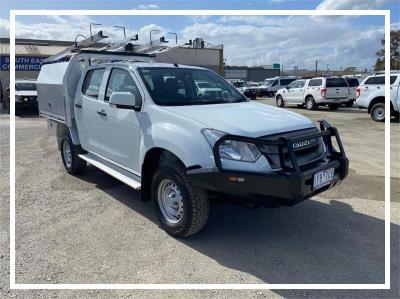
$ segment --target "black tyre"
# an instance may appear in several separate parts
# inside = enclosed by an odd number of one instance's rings
[[[151,196],[154,203],[156,214],[160,222],[163,229],[167,232],[178,237],[187,237],[201,230],[207,222],[209,213],[209,201],[207,192],[204,189],[194,186],[187,177],[184,168],[178,163],[161,166],[154,173],[151,185]]]
[[[337,110],[338,109],[340,105],[335,103],[330,103],[332,104],[328,104],[329,109],[332,110]]]
[[[77,156],[82,152],[81,147],[73,144],[71,139],[69,135],[62,135],[60,142],[60,148],[61,156],[64,166],[68,173],[73,174],[77,174],[83,172],[87,162]]]
[[[256,100],[257,96],[255,95],[251,95],[251,99],[254,100]]]
[[[284,107],[285,104],[283,99],[282,96],[278,95],[276,98],[276,103],[277,107]]]
[[[307,97],[305,101],[305,105],[308,111],[309,110],[315,110],[316,108],[316,104],[313,97],[309,96],[310,97]]]
[[[383,122],[385,119],[385,104],[383,103],[377,103],[371,108],[370,113],[370,115],[373,120],[377,122]]]
[[[269,97],[273,97],[274,96],[274,92],[269,91],[268,93],[267,91],[267,96]]]

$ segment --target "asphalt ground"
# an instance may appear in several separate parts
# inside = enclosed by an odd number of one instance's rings
[[[384,283],[384,125],[372,121],[365,111],[354,108],[343,108],[333,112],[321,107],[318,111],[307,111],[298,107],[287,109],[303,114],[315,121],[324,118],[339,129],[350,163],[350,175],[341,185],[294,207],[271,209],[252,209],[228,203],[213,203],[208,224],[199,234],[183,240],[170,237],[158,226],[151,202],[142,202],[138,193],[106,174],[90,166],[82,176],[68,176],[62,165],[55,138],[47,129],[45,119],[26,113],[16,117],[16,283],[25,283],[275,283],[354,283],[369,284]],[[9,289],[9,122],[8,115],[0,115],[0,194],[1,198],[0,215],[0,297],[42,298],[139,297],[231,298],[236,297],[264,298],[277,297],[310,298],[399,298],[399,219],[400,179],[399,143],[400,124],[391,123],[392,148],[391,177],[391,290],[259,290],[139,291],[121,290],[61,291],[47,290],[25,291]],[[274,105],[273,99],[259,99],[262,103]]]

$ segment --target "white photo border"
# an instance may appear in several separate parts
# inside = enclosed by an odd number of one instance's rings
[[[10,289],[73,289],[77,290],[92,289],[123,289],[127,290],[140,289],[235,289],[250,290],[271,289],[390,289],[390,117],[385,117],[385,199],[384,203],[385,227],[385,279],[383,284],[270,284],[266,283],[258,284],[83,284],[26,284],[16,283],[15,266],[16,257],[15,246],[15,101],[10,100],[10,107]],[[178,16],[201,15],[273,16],[313,16],[317,15],[328,16],[384,16],[385,32],[385,114],[390,116],[390,61],[389,57],[390,51],[390,10],[10,10],[10,99],[15,99],[15,50],[16,16],[65,15],[110,15],[114,16],[129,15],[174,15]]]

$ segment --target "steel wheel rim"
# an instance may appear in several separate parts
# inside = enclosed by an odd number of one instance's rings
[[[278,100],[278,106],[282,106],[282,98],[279,97]]]
[[[311,100],[308,100],[307,103],[307,108],[310,109],[311,109],[313,105]]]
[[[374,110],[374,117],[379,120],[382,120],[384,118],[385,114],[385,110],[383,106],[379,106],[375,109]]]
[[[158,202],[161,212],[166,220],[171,223],[178,223],[182,219],[183,213],[183,198],[181,192],[179,188],[175,182],[169,179],[165,179],[158,185]]]
[[[64,159],[67,166],[67,167],[71,167],[72,163],[72,155],[70,146],[68,142],[66,141],[64,141],[63,145],[63,149]]]

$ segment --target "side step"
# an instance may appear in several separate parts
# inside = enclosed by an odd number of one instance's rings
[[[136,190],[140,190],[141,186],[141,178],[134,174],[101,158],[91,153],[81,154],[80,153],[79,157],[94,166],[124,183]]]

